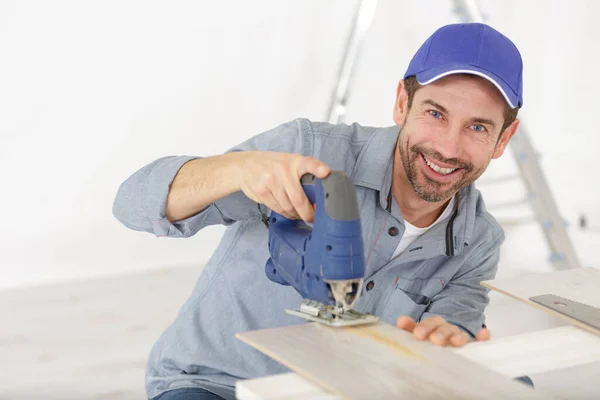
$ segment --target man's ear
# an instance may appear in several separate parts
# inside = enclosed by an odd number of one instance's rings
[[[394,106],[393,113],[393,118],[395,122],[398,126],[402,126],[404,124],[406,117],[408,113],[408,98],[407,93],[405,89],[405,80],[400,80],[397,88],[396,99]]]
[[[519,119],[515,119],[504,131],[500,139],[496,145],[492,158],[495,159],[499,158],[503,153],[509,142],[516,132],[519,125],[520,121]]]

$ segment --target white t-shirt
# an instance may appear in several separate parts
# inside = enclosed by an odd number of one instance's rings
[[[450,202],[445,209],[438,219],[429,226],[422,228],[417,227],[409,223],[405,219],[405,232],[392,256],[392,259],[396,257],[402,253],[410,244],[420,236],[426,232],[432,227],[450,216],[454,208],[455,196],[453,196]]]

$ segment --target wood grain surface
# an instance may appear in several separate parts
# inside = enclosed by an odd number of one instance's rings
[[[237,337],[286,366],[300,375],[321,387],[327,392],[346,399],[389,399],[396,398],[419,399],[495,399],[504,398],[537,399],[548,398],[524,385],[457,354],[450,348],[443,348],[430,343],[416,340],[413,335],[383,322],[372,325],[338,328],[312,323],[240,333]]]
[[[526,375],[530,376],[541,373],[561,370],[566,368],[589,365],[600,359],[600,337],[573,326],[562,327],[527,333],[479,342],[474,342],[453,351],[457,354],[511,378]],[[240,400],[340,400],[341,398],[295,373],[286,373],[266,377],[239,381],[236,385],[236,398]],[[577,397],[574,393],[570,393],[569,399]]]

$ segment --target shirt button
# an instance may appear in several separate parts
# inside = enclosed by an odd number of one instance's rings
[[[369,291],[373,289],[374,287],[374,281],[372,280],[368,282],[366,286],[366,290]]]
[[[388,232],[390,236],[396,236],[398,233],[398,229],[396,227],[393,227],[389,228]]]

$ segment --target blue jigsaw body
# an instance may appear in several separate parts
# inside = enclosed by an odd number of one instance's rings
[[[364,252],[358,202],[355,187],[346,173],[333,171],[325,179],[319,179],[310,174],[303,176],[301,183],[310,202],[316,206],[312,227],[301,220],[291,220],[275,212],[271,213],[269,224],[269,237],[268,241],[270,257],[265,266],[266,273],[269,279],[277,283],[294,287],[304,299],[312,300],[328,305],[336,304],[327,281],[359,280],[364,278],[365,270]]]

